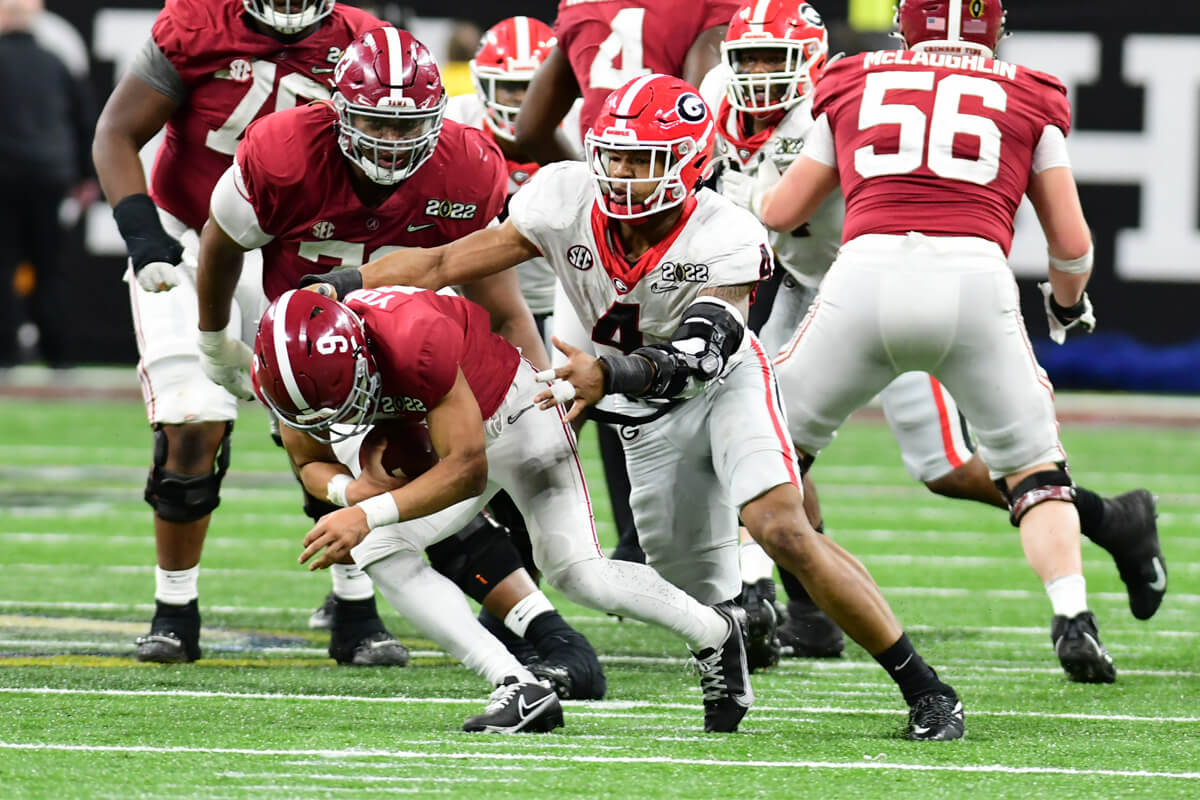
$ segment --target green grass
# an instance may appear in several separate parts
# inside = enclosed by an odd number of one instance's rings
[[[1105,553],[1084,543],[1089,595],[1120,673],[1114,686],[1068,684],[1048,644],[1049,606],[1003,513],[979,505],[936,498],[908,479],[885,426],[860,419],[846,428],[815,469],[830,533],[869,567],[925,657],[958,689],[967,706],[968,737],[962,742],[917,744],[898,739],[906,711],[890,681],[862,650],[851,644],[844,659],[828,662],[791,661],[756,677],[757,704],[733,737],[702,734],[698,685],[685,671],[684,650],[669,634],[638,623],[622,622],[552,596],[569,620],[592,640],[605,663],[611,694],[601,703],[567,703],[567,728],[547,736],[487,737],[458,733],[462,719],[478,711],[490,688],[385,609],[385,621],[415,652],[412,666],[400,670],[336,668],[324,655],[325,637],[305,629],[306,618],[330,586],[294,563],[307,523],[281,453],[269,441],[262,412],[249,408],[237,425],[232,469],[207,544],[201,577],[205,659],[187,667],[134,663],[132,639],[146,629],[153,595],[153,544],[149,512],[140,499],[151,441],[139,404],[6,401],[0,462],[0,798],[452,796],[554,798],[912,797],[1195,798],[1200,795],[1200,516],[1200,432],[1190,429],[1069,426],[1063,432],[1077,481],[1107,494],[1146,484],[1160,496],[1160,526],[1171,572],[1171,594],[1154,620],[1139,623],[1129,615],[1122,585]],[[613,540],[602,483],[593,481],[605,544]],[[590,475],[600,475],[591,436],[583,447]]]

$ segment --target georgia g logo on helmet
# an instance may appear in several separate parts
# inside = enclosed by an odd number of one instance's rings
[[[689,92],[680,95],[676,103],[676,110],[681,119],[687,122],[694,123],[702,121],[708,113],[707,106],[699,95]]]

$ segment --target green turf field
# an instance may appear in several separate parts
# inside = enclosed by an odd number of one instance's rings
[[[1200,428],[1066,425],[1064,435],[1078,482],[1108,494],[1144,484],[1160,495],[1160,525],[1170,572],[1170,595],[1155,618],[1142,624],[1129,615],[1122,586],[1106,554],[1085,542],[1084,560],[1092,606],[1120,674],[1114,686],[1068,684],[1048,643],[1049,604],[1002,512],[933,496],[907,478],[885,426],[868,420],[851,423],[815,469],[830,533],[867,564],[925,657],[959,690],[967,708],[967,739],[949,743],[909,743],[898,738],[906,708],[884,673],[854,644],[842,660],[818,663],[793,660],[755,678],[758,701],[735,736],[703,735],[698,684],[685,670],[684,649],[664,632],[554,600],[600,651],[609,680],[609,700],[566,704],[566,728],[550,735],[487,737],[457,732],[463,719],[481,709],[490,687],[446,657],[387,609],[384,619],[416,655],[407,669],[340,669],[324,656],[325,639],[304,626],[330,585],[294,563],[308,522],[299,509],[299,494],[257,408],[247,410],[235,434],[233,463],[208,540],[201,576],[204,660],[188,666],[140,665],[131,660],[133,638],[146,630],[154,588],[150,512],[141,500],[151,439],[139,403],[0,400],[5,426],[0,441],[0,798],[262,797],[285,798],[416,796],[558,798],[1001,798],[1200,798]],[[602,534],[612,543],[603,488],[595,484]],[[599,470],[590,436],[584,444],[592,474]]]

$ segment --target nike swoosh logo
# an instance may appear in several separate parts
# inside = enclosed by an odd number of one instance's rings
[[[895,668],[894,672],[898,672],[905,668],[911,660],[916,653],[912,654],[903,662]]]
[[[434,226],[434,223],[430,223],[428,224],[417,225],[409,224],[407,226],[407,232],[411,233],[426,229]]]
[[[527,719],[538,711],[543,707],[555,700],[557,695],[550,693],[531,704],[527,705],[523,694],[518,697],[518,714],[522,721]]]
[[[507,415],[507,424],[513,424],[523,415],[529,410],[533,408],[534,404],[532,403],[524,407],[514,414]]]
[[[333,73],[334,67],[325,67],[313,66],[311,69],[312,73],[317,74]]]
[[[1152,558],[1152,564],[1156,576],[1154,581],[1149,583],[1148,586],[1152,591],[1161,592],[1165,591],[1167,584],[1167,577],[1161,563],[1157,556]]]

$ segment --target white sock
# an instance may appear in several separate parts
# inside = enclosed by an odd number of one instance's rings
[[[440,645],[452,656],[494,685],[499,685],[507,675],[517,675],[521,681],[534,681],[533,677],[500,642],[478,622],[460,589],[452,582],[431,568],[419,552],[401,550],[369,565],[365,569],[384,598],[423,634]]]
[[[158,601],[172,605],[185,605],[194,599],[198,599],[198,575],[199,569],[198,565],[184,570],[164,570],[156,565],[155,574],[155,597]]]
[[[352,564],[335,564],[330,567],[333,592],[340,599],[351,601],[367,600],[374,595],[374,587],[369,576],[356,565]]]
[[[516,603],[504,618],[504,623],[507,628],[518,636],[524,637],[530,623],[536,618],[546,612],[555,612],[554,607],[544,593],[539,590],[530,594]]]
[[[669,582],[647,565],[601,558],[595,558],[574,563],[554,576],[546,576],[549,582],[574,601],[591,608],[624,616],[663,627],[681,636],[693,652],[719,646],[730,635],[729,625],[725,618],[712,608],[700,603]]]
[[[739,551],[740,570],[743,583],[752,584],[762,579],[773,577],[774,562],[757,541],[751,541],[741,544]]]
[[[1045,587],[1051,602],[1054,614],[1071,618],[1087,610],[1086,587],[1085,577],[1079,574],[1061,576],[1046,583]]]

